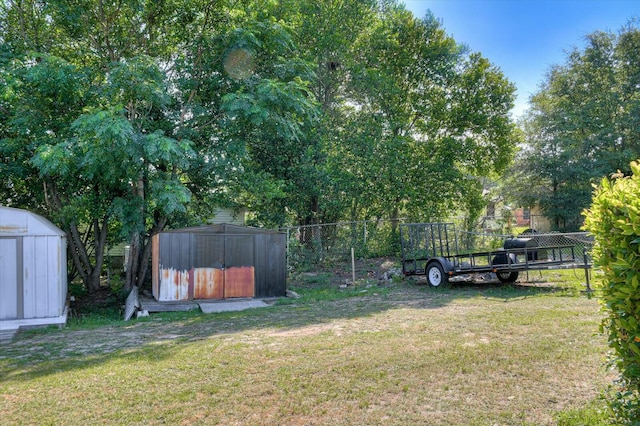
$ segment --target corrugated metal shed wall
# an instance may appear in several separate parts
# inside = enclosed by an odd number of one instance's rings
[[[154,277],[157,277],[157,282],[153,282],[153,293],[157,300],[163,301],[176,300],[185,300],[189,299],[188,288],[189,290],[188,272],[191,267],[191,239],[189,234],[174,234],[168,239],[165,234],[159,234],[157,240],[160,248],[153,255],[153,259],[158,261],[157,266],[153,264],[154,270]]]
[[[63,315],[66,306],[67,286],[66,253],[66,239],[64,233],[44,218],[24,210],[0,207],[0,319],[25,319],[58,317]]]
[[[286,294],[286,238],[284,234],[278,233],[271,233],[267,234],[256,235],[256,246],[261,250],[256,250],[255,265],[256,273],[255,292],[255,296],[260,298],[269,297],[279,297]]]
[[[194,282],[193,299],[219,299],[224,298],[224,237],[220,236],[193,234],[194,246],[194,258],[193,262],[194,272]]]
[[[188,228],[160,233],[153,238],[152,273],[154,298],[161,301],[196,299],[212,299],[246,297],[274,297],[283,296],[286,291],[286,238],[282,233],[226,224]]]

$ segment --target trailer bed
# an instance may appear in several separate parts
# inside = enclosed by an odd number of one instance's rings
[[[491,251],[452,255],[443,257],[450,262],[452,268],[448,273],[449,275],[509,271],[543,270],[550,269],[591,268],[591,263],[585,263],[584,256],[577,257],[574,246],[549,246],[539,247],[534,250],[502,249]],[[403,261],[403,274],[408,275],[423,275],[426,271],[426,265],[433,257],[422,257]],[[548,258],[540,259],[536,255],[544,251],[552,253]],[[503,257],[507,262],[495,263],[494,259]],[[509,254],[513,254],[518,261],[514,262]]]
[[[591,267],[586,248],[577,251],[575,244],[540,245],[532,238],[518,238],[510,237],[505,240],[503,248],[481,251],[468,250],[459,252],[458,235],[452,223],[418,223],[416,224],[401,224],[400,229],[402,256],[402,270],[405,275],[425,275],[430,285],[435,286],[447,283],[449,277],[466,274],[494,272],[503,283],[514,282],[520,271],[581,268],[587,273]]]

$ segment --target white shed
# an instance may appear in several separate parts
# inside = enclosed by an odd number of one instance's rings
[[[43,217],[27,211],[0,206],[0,341],[4,330],[5,337],[9,330],[16,330],[20,328],[54,324],[61,325],[66,324],[67,308],[67,279],[66,238],[65,233]]]

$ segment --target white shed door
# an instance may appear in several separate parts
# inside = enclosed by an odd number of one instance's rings
[[[18,297],[17,264],[17,240],[14,238],[0,238],[0,320],[5,319],[14,319],[18,317]]]

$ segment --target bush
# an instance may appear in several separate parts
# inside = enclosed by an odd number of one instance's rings
[[[593,250],[594,265],[602,271],[603,276],[601,292],[603,308],[606,315],[601,325],[601,331],[608,334],[608,342],[613,351],[613,362],[620,375],[618,386],[610,403],[617,421],[623,424],[639,424],[640,414],[640,165],[636,162],[631,163],[632,175],[627,177],[605,178],[594,193],[591,207],[584,213],[586,218],[584,228],[594,234],[595,242]]]

